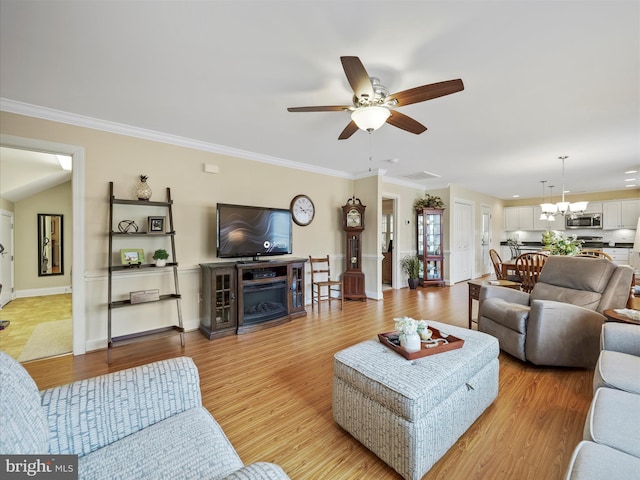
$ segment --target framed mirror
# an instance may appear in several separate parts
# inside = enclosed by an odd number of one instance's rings
[[[60,275],[64,275],[63,242],[63,215],[59,214],[38,214],[38,276]]]

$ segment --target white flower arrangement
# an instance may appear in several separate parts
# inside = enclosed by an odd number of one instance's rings
[[[424,320],[416,320],[412,318],[408,317],[403,317],[401,318],[395,318],[395,328],[400,334],[409,335],[417,333],[419,334],[429,329],[427,327],[427,322]]]
[[[395,328],[400,334],[409,335],[416,334],[418,330],[418,321],[409,317],[403,317],[401,318],[395,318]]]

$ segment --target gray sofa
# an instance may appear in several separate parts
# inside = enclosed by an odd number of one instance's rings
[[[628,299],[634,270],[627,266],[617,266],[605,258],[593,258],[558,256],[548,256],[537,282],[530,294],[497,286],[483,286],[480,291],[479,304],[478,330],[497,337],[502,350],[518,358],[539,365],[593,368],[598,358],[599,352],[600,331],[605,319],[604,310],[614,308],[625,308]]]
[[[271,463],[259,462],[245,466],[219,425],[202,405],[198,371],[192,360],[186,357],[175,358],[80,381],[38,392],[34,381],[19,363],[4,353],[0,352],[0,454],[35,455],[77,455],[79,479],[165,479],[284,480],[289,478],[279,466]]]
[[[616,323],[607,323],[602,327],[601,346],[602,350],[595,369],[593,385],[594,396],[585,423],[583,439],[574,450],[564,480],[599,480],[607,478],[619,480],[638,480],[640,476],[640,325]]]

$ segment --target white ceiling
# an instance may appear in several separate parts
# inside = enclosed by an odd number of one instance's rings
[[[517,194],[526,198],[541,197],[541,180],[548,180],[557,198],[562,182],[561,155],[567,155],[565,185],[572,193],[623,190],[627,170],[640,168],[640,1],[535,0],[531,1],[208,1],[150,2],[0,1],[0,93],[5,111],[16,107],[19,102],[109,122],[160,132],[243,152],[249,157],[308,165],[355,178],[374,169],[384,169],[389,179],[406,180],[405,176],[428,170],[442,177],[419,182],[428,189],[453,184],[505,199]],[[359,56],[368,71],[394,92],[438,81],[461,78],[466,86],[462,92],[398,109],[429,127],[425,133],[417,136],[387,125],[370,135],[360,131],[344,142],[336,139],[350,119],[346,112],[288,113],[286,107],[350,104],[352,94],[339,59],[345,55]]]
[[[71,180],[71,171],[63,170],[56,155],[49,153],[30,151],[12,148],[0,147],[0,192],[1,196],[12,202],[17,202],[40,192],[44,191]]]

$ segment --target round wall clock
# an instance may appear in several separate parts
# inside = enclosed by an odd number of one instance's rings
[[[308,226],[312,221],[315,214],[315,207],[311,199],[306,195],[297,195],[291,200],[290,209],[293,221],[300,226]]]

